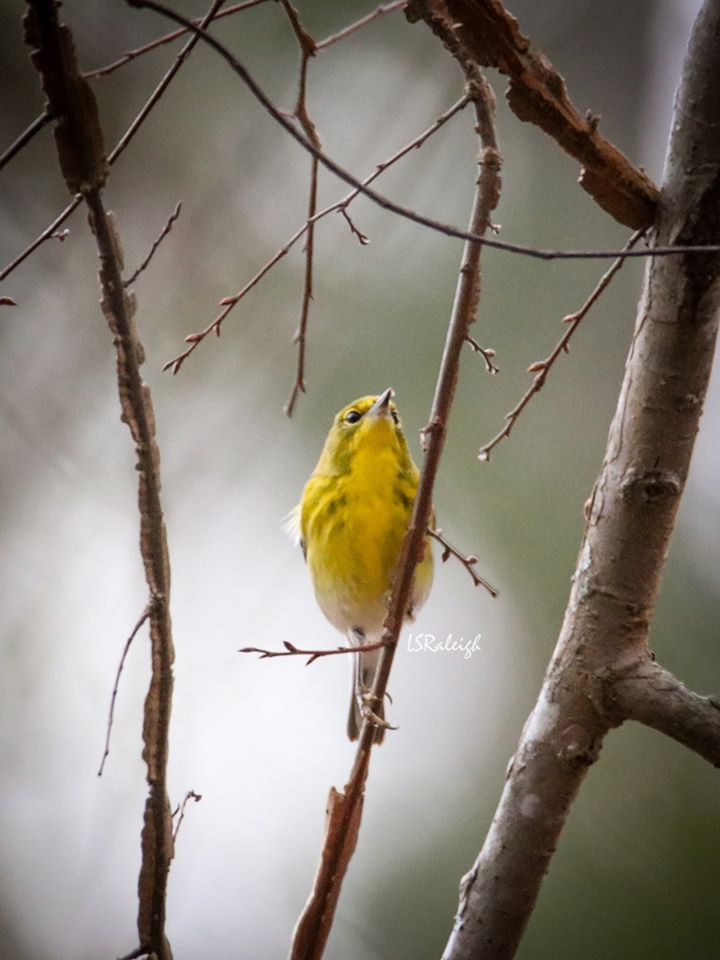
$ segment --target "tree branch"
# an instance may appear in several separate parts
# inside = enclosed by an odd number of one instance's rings
[[[713,696],[705,697],[693,692],[670,672],[654,661],[650,660],[641,664],[638,670],[618,678],[608,692],[607,709],[622,718],[638,721],[676,740],[716,766],[720,768],[720,700]]]
[[[260,655],[260,659],[268,659],[280,657],[295,656],[307,657],[306,667],[318,659],[336,655],[346,655],[373,651],[379,649],[385,645],[385,640],[370,643],[351,646],[342,646],[330,649],[303,649],[297,647],[289,641],[283,641],[284,650],[280,651],[254,647],[247,647],[239,649],[239,653],[256,653]]]
[[[477,556],[473,555],[465,555],[452,545],[445,537],[441,529],[434,529],[429,527],[427,532],[430,536],[441,544],[443,548],[441,559],[444,564],[452,555],[466,569],[472,580],[474,586],[483,586],[490,594],[495,599],[498,595],[497,590],[477,573],[474,566],[479,562]]]
[[[300,319],[294,340],[297,346],[296,374],[285,409],[286,416],[291,417],[300,393],[306,390],[305,375],[306,337],[310,306],[313,296],[315,217],[317,211],[318,159],[314,155],[311,159],[310,182],[306,223],[305,261],[304,284]],[[315,56],[317,47],[314,40],[301,23],[297,10],[289,0],[280,0],[295,35],[300,52],[300,62],[298,92],[294,113],[308,140],[318,151],[323,149],[316,127],[309,114],[307,107],[307,79],[310,60]]]
[[[149,115],[199,40],[199,36],[195,34],[187,41],[171,66],[157,85],[146,102],[129,127],[107,157],[109,167],[120,157]],[[78,194],[45,230],[27,247],[0,271],[0,282],[19,266],[45,241],[56,236],[56,231],[72,214],[82,202],[82,197]],[[205,27],[213,18],[224,0],[213,0],[209,10],[201,22]]]
[[[173,374],[177,374],[188,357],[209,334],[214,333],[219,337],[223,322],[232,310],[290,250],[308,231],[311,224],[315,224],[332,212],[342,212],[348,220],[347,207],[361,192],[356,188],[339,200],[330,204],[307,219],[290,238],[236,294],[224,297],[219,303],[224,309],[202,330],[189,334],[184,339],[189,345],[184,351],[164,364],[163,370],[172,369]],[[391,166],[414,149],[418,149],[452,117],[466,106],[468,102],[467,96],[463,96],[428,128],[386,160],[376,166],[375,170],[362,181],[363,185],[372,182]],[[353,232],[369,241],[352,225]]]
[[[637,168],[611,143],[598,133],[598,119],[589,113],[582,116],[569,99],[563,78],[546,58],[520,31],[517,20],[508,13],[500,0],[412,0],[406,14],[411,22],[422,18],[443,42],[452,55],[464,62],[473,61],[484,67],[494,67],[511,79],[507,94],[508,103],[519,119],[536,124],[550,136],[569,154],[584,165],[578,182],[603,209],[621,223],[634,229],[646,228],[653,222],[658,198],[658,189],[641,169]]]
[[[150,52],[183,36],[188,32],[187,28],[181,28],[170,33],[157,38],[137,48],[125,52],[121,57],[109,64],[84,73],[83,76],[87,79],[95,79],[109,75],[133,60]],[[215,13],[214,18],[218,20],[255,7],[267,1],[265,0],[244,0],[244,2],[238,3]],[[204,24],[205,18],[194,20],[193,22],[200,25]]]
[[[432,507],[432,492],[446,436],[447,422],[457,383],[461,351],[475,317],[480,291],[480,242],[470,241],[465,245],[457,288],[428,425],[423,432],[425,455],[413,511],[395,576],[383,638],[384,642],[372,689],[372,698],[377,703],[383,701],[399,635],[411,597],[415,568],[424,549]],[[294,933],[290,960],[319,960],[324,950],[344,877],[356,843],[375,728],[370,717],[366,716],[361,727],[354,766],[343,794],[331,789],[328,804],[326,834],[313,890]],[[478,133],[481,141],[480,167],[469,230],[481,237],[490,226],[490,216],[498,201],[500,158],[494,132],[494,98],[481,75],[473,74],[468,80],[469,93],[475,106]]]
[[[606,732],[625,717],[635,717],[673,736],[715,762],[719,753],[717,717],[711,705],[689,693],[665,671],[651,665],[647,637],[680,498],[684,486],[710,374],[720,312],[720,258],[712,255],[650,261],[616,413],[610,430],[604,464],[589,504],[587,525],[562,629],[535,707],[527,720],[484,846],[463,882],[454,928],[444,954],[445,960],[508,960],[514,956],[573,801],[588,768],[596,759]],[[720,0],[707,0],[694,26],[677,100],[668,161],[656,229],[659,243],[703,243],[717,236],[720,223],[720,45]],[[666,704],[659,706],[664,683]]]
[[[44,112],[37,117],[31,123],[4,152],[0,158],[0,170],[24,148],[34,137],[38,133],[53,119],[48,112]]]
[[[134,638],[150,616],[150,608],[148,606],[136,623],[125,643],[115,677],[109,708],[104,749],[99,768],[97,773],[98,777],[102,776],[105,764],[110,752],[110,743],[114,719],[114,713],[121,675],[124,668],[125,662]]]
[[[163,227],[161,232],[153,243],[150,250],[144,259],[135,271],[123,283],[124,287],[128,288],[136,281],[138,277],[147,267],[164,239],[170,232],[174,223],[179,217],[182,206],[181,202],[178,202]]]
[[[87,81],[80,74],[70,29],[59,23],[55,0],[30,0],[25,22],[25,40],[33,50],[31,58],[40,75],[50,111],[57,119],[55,137],[60,166],[70,193],[80,194],[86,203],[100,261],[101,306],[111,330],[117,358],[117,377],[122,419],[128,425],[136,450],[139,481],[140,549],[150,598],[151,678],[145,705],[143,737],[148,787],[141,841],[142,858],[139,882],[138,932],[140,944],[160,960],[172,960],[172,952],[165,934],[167,878],[173,851],[172,825],[166,783],[174,655],[169,605],[170,569],[160,490],[159,453],[155,438],[155,417],[149,389],[144,383],[140,371],[144,351],[134,323],[135,302],[124,291],[122,280],[122,251],[112,217],[105,210],[101,192],[109,170],[95,99]]]
[[[242,63],[221,42],[175,10],[156,0],[125,0],[132,6],[150,9],[184,26],[198,36],[226,61],[270,116],[304,149],[334,175],[356,189],[378,206],[403,218],[447,236],[503,251],[545,261],[560,260],[616,259],[675,257],[690,253],[696,254],[720,252],[720,244],[658,246],[643,250],[550,250],[492,239],[486,235],[475,234],[433,219],[401,205],[363,184],[310,141],[273,102]],[[468,60],[469,68],[473,64]]]
[[[625,261],[619,257],[605,272],[583,304],[577,311],[564,317],[563,322],[569,324],[551,352],[544,360],[535,362],[528,367],[528,371],[535,374],[532,383],[512,410],[505,415],[505,425],[491,440],[482,446],[478,452],[478,459],[485,462],[489,461],[491,453],[502,440],[509,437],[515,424],[532,399],[542,388],[552,367],[563,353],[569,353],[569,343],[581,322],[609,285],[615,275],[622,267]],[[624,249],[631,249],[646,232],[639,229],[630,238]]]

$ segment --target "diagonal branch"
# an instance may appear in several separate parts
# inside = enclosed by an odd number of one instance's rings
[[[49,112],[45,111],[36,118],[31,123],[4,152],[0,158],[0,171],[12,159],[53,119]]]
[[[527,720],[484,846],[461,885],[459,906],[444,960],[510,960],[516,952],[571,807],[589,766],[596,760],[606,733],[625,718],[634,718],[662,730],[715,763],[720,759],[720,726],[715,704],[688,692],[679,681],[653,663],[647,641],[670,539],[687,474],[711,369],[720,315],[720,257],[711,255],[650,262],[614,420],[610,428],[605,459],[588,506],[587,523],[561,632],[536,705]],[[717,236],[720,189],[720,57],[720,0],[706,0],[694,27],[678,95],[656,231],[659,242],[702,243]]]
[[[480,293],[480,243],[471,241],[465,244],[458,283],[428,425],[423,432],[425,456],[412,516],[397,569],[385,624],[384,641],[372,689],[375,702],[383,701],[401,627],[409,604],[416,565],[423,552],[432,508],[432,492],[445,440],[448,416],[452,403],[459,373],[460,355],[471,325],[474,321]],[[356,756],[349,780],[342,794],[331,788],[325,840],[312,893],[294,932],[290,960],[318,960],[322,956],[332,923],[343,880],[356,843],[375,728],[367,715],[360,731]],[[494,132],[494,99],[482,76],[468,77],[469,92],[475,107],[478,134],[481,142],[480,167],[470,222],[470,232],[481,237],[489,227],[491,213],[498,201],[500,158]]]
[[[535,362],[528,367],[528,371],[535,374],[532,383],[512,410],[505,415],[505,425],[491,440],[482,446],[478,452],[478,460],[488,462],[492,452],[501,441],[509,437],[515,424],[532,399],[543,387],[550,371],[563,353],[569,353],[569,343],[581,322],[609,285],[615,275],[625,263],[624,259],[618,258],[603,275],[583,304],[577,311],[563,318],[563,322],[569,325],[551,352],[544,360]],[[631,249],[646,232],[640,229],[633,234],[626,245],[626,249]]]
[[[187,28],[181,28],[147,43],[138,48],[127,51],[119,58],[111,63],[99,68],[83,73],[84,79],[94,79],[107,76],[133,60],[175,40],[183,36],[188,32]],[[243,2],[232,5],[216,13],[213,18],[218,20],[255,7],[268,1],[266,0],[245,0]],[[201,18],[192,22],[201,25],[205,24],[205,18]]]
[[[375,9],[358,20],[341,29],[340,31],[325,38],[316,44],[316,50],[320,51],[336,43],[343,41],[348,37],[371,23],[388,14],[394,12],[404,9],[408,0],[391,0],[391,2],[381,4]]]
[[[507,95],[509,106],[521,120],[534,123],[546,132],[571,156],[584,165],[578,182],[603,209],[621,223],[635,229],[646,228],[653,222],[658,198],[658,189],[642,170],[636,167],[611,143],[598,133],[598,118],[589,114],[581,115],[569,98],[563,78],[541,52],[521,33],[516,19],[509,14],[500,0],[414,0],[408,7],[408,19],[414,21],[422,18],[439,37],[450,52],[462,62],[473,61],[484,67],[494,67],[511,79]]]
[[[175,10],[156,0],[126,0],[131,6],[148,8],[184,26],[198,36],[226,61],[270,116],[304,149],[334,175],[356,189],[378,206],[403,218],[444,235],[495,249],[544,261],[562,260],[611,259],[620,257],[624,259],[640,258],[677,257],[689,253],[698,254],[720,252],[720,243],[657,246],[641,250],[550,250],[497,240],[438,221],[403,206],[358,181],[352,174],[311,143],[307,138],[273,102],[243,64],[221,42]],[[472,69],[472,61],[468,60],[468,69]]]
[[[466,569],[472,580],[474,586],[483,586],[490,594],[494,598],[498,596],[497,590],[476,572],[475,565],[479,562],[477,556],[473,555],[465,555],[452,545],[445,537],[441,529],[434,529],[429,527],[427,532],[434,539],[442,545],[443,551],[441,559],[444,564],[452,555]]]
[[[107,157],[107,161],[110,167],[121,156],[160,99],[171,82],[199,40],[199,35],[194,33],[185,44],[171,66],[157,85],[127,130]],[[4,279],[26,260],[42,243],[55,236],[58,229],[74,212],[82,202],[81,196],[77,195],[45,230],[8,264],[0,272],[0,282]],[[209,25],[224,0],[213,0],[207,13],[201,22],[202,27]]]
[[[173,374],[177,374],[188,357],[209,334],[214,333],[219,336],[223,322],[232,310],[290,250],[307,233],[310,226],[333,212],[339,212],[347,216],[347,208],[360,193],[360,189],[354,189],[339,200],[325,207],[303,223],[283,246],[263,266],[238,293],[223,298],[220,303],[224,308],[204,329],[186,336],[184,341],[190,345],[181,353],[164,364],[163,370],[171,369]],[[376,166],[375,170],[361,182],[365,185],[371,183],[387,169],[413,150],[418,149],[435,133],[457,113],[464,109],[468,102],[467,96],[463,96],[445,112],[439,116],[433,124],[386,160]],[[354,233],[358,234],[357,228],[351,227]]]
[[[127,288],[133,284],[141,273],[146,270],[157,250],[166,236],[169,234],[175,222],[179,217],[182,206],[181,202],[178,202],[175,207],[172,213],[168,218],[156,240],[153,243],[150,250],[144,259],[128,279],[123,282],[124,287]]]

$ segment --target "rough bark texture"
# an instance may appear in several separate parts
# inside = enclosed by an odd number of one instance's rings
[[[167,790],[167,771],[174,654],[169,604],[170,572],[166,532],[160,494],[160,457],[156,441],[154,411],[149,388],[144,384],[140,370],[145,354],[134,322],[135,298],[125,292],[122,280],[122,250],[112,217],[104,208],[101,189],[107,177],[108,167],[95,98],[77,63],[71,31],[58,21],[58,5],[52,0],[29,0],[25,26],[26,43],[33,49],[31,59],[39,72],[52,114],[56,119],[56,145],[63,175],[70,193],[81,192],[88,208],[90,225],[95,237],[100,264],[101,306],[112,333],[117,363],[117,379],[122,419],[130,430],[137,457],[140,548],[150,598],[151,678],[144,711],[143,738],[148,787],[141,838],[142,857],[139,880],[138,933],[141,950],[157,960],[172,960],[172,952],[165,933],[167,882],[173,851],[172,823]]]
[[[423,19],[453,55],[464,65],[471,61],[481,66],[496,68],[510,79],[507,95],[508,104],[518,118],[539,126],[569,154],[583,165],[579,183],[603,209],[620,222],[635,229],[649,227],[655,218],[658,190],[650,178],[598,132],[598,118],[579,112],[570,99],[563,78],[548,60],[520,30],[517,20],[509,14],[500,0],[411,0],[406,11],[410,20]]]
[[[712,363],[717,332],[720,291],[718,254],[674,256],[650,262],[615,417],[611,426],[604,463],[587,508],[588,520],[561,634],[536,705],[527,722],[508,772],[504,790],[483,849],[461,885],[460,905],[444,960],[482,960],[514,957],[574,797],[608,730],[630,716],[663,731],[720,766],[720,712],[713,701],[696,695],[651,660],[647,638],[676,513],[686,479]],[[679,92],[656,227],[658,244],[717,244],[720,220],[720,0],[707,0],[694,28]]]

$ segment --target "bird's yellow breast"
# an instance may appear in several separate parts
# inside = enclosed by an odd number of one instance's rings
[[[417,490],[418,472],[414,465],[400,465],[394,446],[389,440],[392,422],[376,428],[354,452],[350,469],[337,475],[312,476],[304,491],[301,508],[301,533],[306,545],[307,560],[318,602],[327,618],[341,631],[360,627],[368,634],[380,631],[387,611],[386,604]],[[427,594],[432,576],[432,555],[428,544],[416,574],[415,603],[419,605]]]

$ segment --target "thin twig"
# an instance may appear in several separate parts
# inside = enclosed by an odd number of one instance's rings
[[[181,803],[172,814],[173,820],[177,815],[177,822],[173,831],[173,843],[175,843],[177,839],[179,831],[185,815],[185,811],[187,804],[191,799],[196,803],[202,800],[202,796],[193,790],[189,790],[186,794]]]
[[[283,641],[284,651],[280,651],[254,647],[241,648],[238,652],[243,653],[255,653],[260,654],[260,659],[293,656],[308,656],[306,666],[312,664],[315,660],[329,656],[368,652],[380,649],[385,645],[385,640],[379,641],[357,646],[339,647],[331,649],[300,649],[288,641]]]
[[[278,251],[251,279],[237,294],[223,298],[219,304],[224,307],[219,314],[203,329],[197,332],[186,335],[184,341],[190,345],[181,353],[164,364],[163,371],[171,369],[174,375],[178,373],[186,359],[191,355],[198,346],[210,333],[215,333],[219,338],[221,331],[222,323],[237,304],[269,271],[276,263],[286,255],[294,244],[307,231],[307,223],[295,233],[285,246]]]
[[[641,250],[551,250],[496,240],[435,220],[404,207],[364,185],[322,151],[316,148],[271,100],[240,61],[218,40],[180,14],[155,0],[126,0],[132,6],[148,8],[186,27],[200,37],[227,62],[270,116],[309,153],[336,176],[356,189],[380,207],[401,217],[447,236],[495,249],[544,261],[562,260],[613,259],[649,258],[720,252],[720,244],[654,247]]]
[[[193,31],[201,31],[201,33],[195,32],[178,54],[174,62],[165,74],[141,110],[116,146],[108,157],[108,161],[111,165],[124,151],[159,100],[196,45],[202,34],[205,34],[205,29],[214,19],[224,0],[213,0],[207,12],[199,25],[193,24]]]
[[[173,212],[168,219],[159,235],[152,245],[151,249],[145,259],[136,270],[123,284],[125,288],[129,287],[146,268],[163,240],[171,230],[174,223],[180,215],[182,204],[178,202]]]
[[[0,158],[0,170],[33,139],[35,135],[47,125],[53,119],[48,110],[36,118],[32,122],[5,151]]]
[[[114,718],[114,713],[116,700],[118,693],[121,674],[132,643],[135,637],[143,625],[148,619],[150,615],[150,607],[148,606],[140,617],[126,641],[117,670],[111,696],[104,749],[97,775],[99,778],[103,774],[105,763],[110,751],[110,742]]]
[[[498,591],[476,572],[475,566],[479,561],[477,556],[473,555],[465,555],[452,545],[444,536],[441,529],[435,529],[428,527],[427,533],[444,547],[441,559],[444,564],[453,555],[465,568],[471,577],[473,581],[474,586],[483,586],[490,594],[494,598],[498,596]]]
[[[390,2],[379,5],[377,8],[355,22],[347,26],[336,33],[329,36],[316,44],[316,50],[320,51],[338,42],[342,41],[359,30],[380,18],[390,13],[404,9],[407,4],[407,0],[394,0],[394,2]]]
[[[69,217],[81,203],[81,197],[78,195],[72,200],[51,224],[27,247],[12,261],[0,271],[0,282],[8,276],[20,265],[40,246],[48,240],[55,238],[63,241],[68,234],[67,230],[58,233],[58,229]]]
[[[199,37],[196,33],[186,43],[169,69],[155,88],[142,108],[117,144],[108,156],[107,161],[110,166],[120,157],[147,118],[198,41]],[[78,194],[40,235],[0,272],[0,282],[4,279],[20,265],[45,241],[56,236],[60,239],[64,239],[55,232],[68,219],[81,203],[82,199]],[[224,0],[214,0],[208,12],[203,19],[203,24],[210,23]]]
[[[426,451],[412,515],[394,580],[383,637],[387,644],[381,650],[370,697],[377,703],[383,701],[398,639],[410,600],[416,565],[424,549],[432,507],[432,493],[446,436],[447,422],[458,378],[461,351],[471,324],[474,320],[479,296],[481,244],[470,240],[464,248],[457,289],[428,425],[425,429]],[[375,728],[370,717],[365,716],[360,732],[354,765],[343,793],[331,790],[328,806],[325,840],[312,892],[294,933],[289,960],[320,960],[328,937],[341,887],[357,838],[371,751],[375,738]],[[473,235],[482,236],[489,227],[491,213],[498,201],[500,160],[493,125],[493,96],[480,75],[469,78],[470,92],[475,106],[477,127],[482,146],[480,158],[481,171],[477,182],[470,223]]]
[[[347,207],[345,206],[338,209],[345,220],[351,232],[357,239],[361,246],[368,245],[370,242],[369,237],[359,229],[351,218],[347,211]]]
[[[289,239],[284,246],[280,248],[237,294],[223,298],[219,304],[225,308],[204,329],[188,335],[184,338],[189,347],[164,365],[163,370],[172,369],[173,374],[177,374],[185,361],[197,347],[211,332],[218,336],[223,322],[232,310],[289,251],[308,231],[311,223],[315,223],[333,212],[342,212],[349,221],[346,211],[347,206],[361,193],[356,189],[351,191],[338,201],[332,203],[314,215],[312,221],[306,220]],[[386,160],[376,166],[373,172],[362,182],[366,184],[372,182],[386,170],[413,150],[418,149],[435,133],[468,104],[468,97],[464,95],[446,111],[430,126]],[[370,242],[353,224],[351,228],[356,236],[365,238],[359,242]]]
[[[105,66],[83,73],[84,79],[94,79],[107,76],[137,58],[183,36],[189,31],[185,28],[181,28],[170,33],[160,37],[140,47],[127,51],[115,61]],[[245,0],[245,2],[235,4],[216,13],[214,19],[219,20],[223,18],[253,8],[267,1],[265,0]],[[193,23],[201,24],[203,20],[197,19]]]
[[[578,311],[563,318],[563,322],[569,326],[547,358],[533,363],[528,367],[528,372],[536,373],[532,383],[515,407],[505,416],[506,424],[490,441],[480,448],[477,459],[485,462],[489,461],[491,453],[501,441],[509,436],[516,422],[534,395],[542,389],[548,374],[561,354],[569,352],[569,342],[583,319],[621,268],[625,260],[619,257],[608,269],[598,282],[592,292]],[[625,250],[630,250],[647,231],[638,229],[628,240]]]
[[[483,359],[488,373],[494,375],[500,372],[498,367],[494,364],[493,359],[496,355],[495,351],[490,348],[485,348],[474,338],[470,335],[467,335],[466,340],[474,352],[478,353]]]
[[[315,217],[317,211],[318,157],[312,157],[311,165],[307,220],[307,237],[305,247],[305,261],[304,284],[300,318],[294,341],[297,346],[297,359],[295,379],[285,409],[286,416],[291,417],[299,394],[306,391],[305,376],[306,337],[310,306],[313,296]],[[322,146],[316,127],[309,114],[307,106],[307,81],[310,58],[314,57],[317,49],[315,41],[301,23],[297,10],[289,0],[280,0],[294,32],[300,51],[300,60],[298,93],[294,114],[309,140],[320,151]]]

